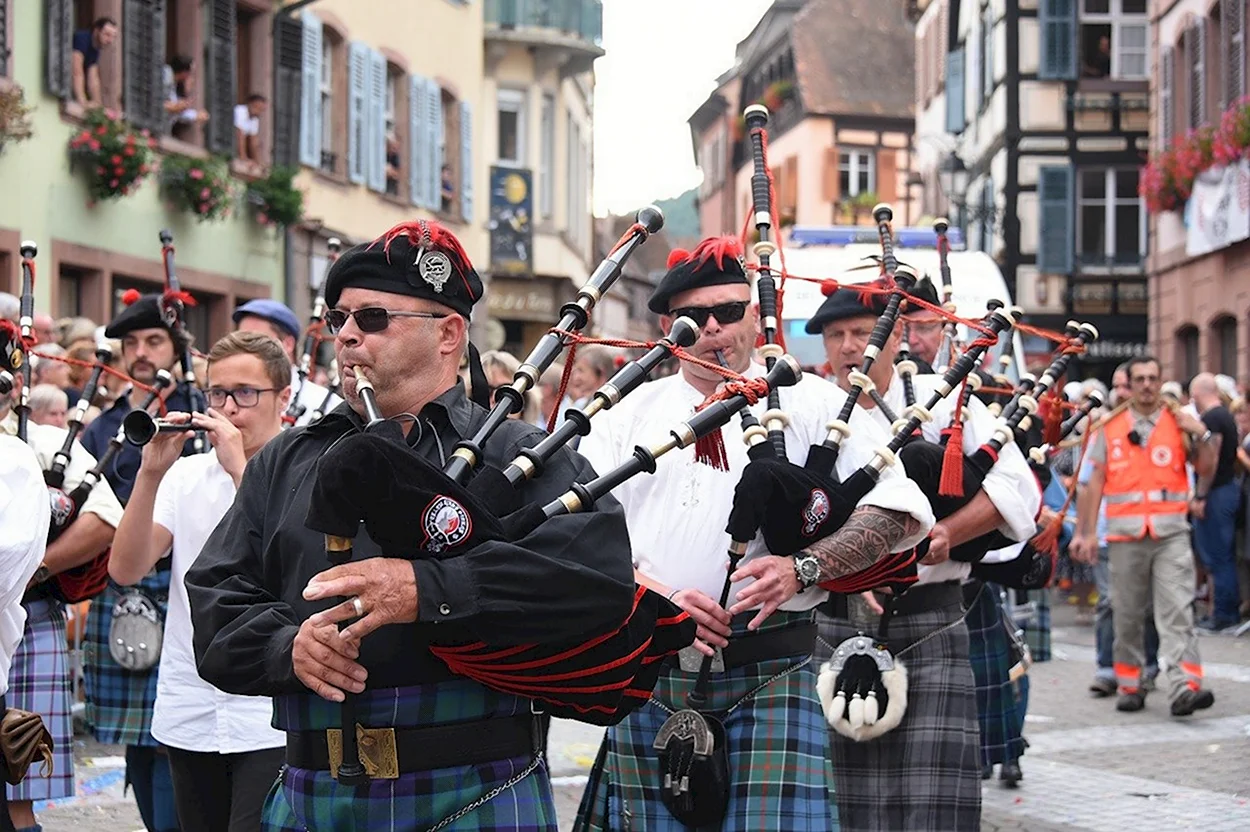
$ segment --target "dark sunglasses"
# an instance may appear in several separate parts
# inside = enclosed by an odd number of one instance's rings
[[[675,318],[684,316],[692,319],[697,326],[701,328],[706,325],[710,317],[714,316],[720,324],[732,324],[740,321],[744,318],[749,302],[731,302],[707,307],[685,307],[670,310],[670,316]]]
[[[331,334],[337,334],[346,324],[348,318],[354,318],[357,327],[363,332],[374,333],[383,331],[388,328],[391,317],[402,317],[436,319],[450,317],[447,313],[404,311],[393,311],[378,307],[366,307],[349,312],[337,309],[328,310],[324,316],[325,323]]]

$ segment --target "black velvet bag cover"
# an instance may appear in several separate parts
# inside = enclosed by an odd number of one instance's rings
[[[1027,542],[1017,556],[1010,561],[995,563],[980,562],[973,564],[971,572],[972,577],[1009,588],[1027,590],[1041,589],[1047,586],[1052,576],[1054,568],[1054,561],[1050,555],[1035,548],[1032,542]]]

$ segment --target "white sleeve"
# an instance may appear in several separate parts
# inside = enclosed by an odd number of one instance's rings
[[[884,469],[875,486],[858,502],[858,506],[872,506],[911,515],[919,524],[918,532],[899,541],[892,551],[903,551],[916,545],[927,536],[936,522],[929,501],[913,480],[907,477],[901,462]],[[857,470],[872,460],[876,451],[887,446],[890,441],[884,430],[860,409],[852,418],[852,435],[843,441],[838,456],[837,468],[840,479],[844,482]]]
[[[80,516],[86,514],[95,514],[106,524],[115,529],[120,523],[123,512],[123,508],[111,488],[106,478],[101,477],[86,498],[80,511]],[[85,474],[96,465],[97,461],[79,442],[75,441],[66,473],[66,484],[70,489],[81,482]]]
[[[1011,440],[1000,452],[997,460],[983,480],[982,488],[1004,520],[997,529],[1010,539],[1020,541],[1029,539],[1036,532],[1036,520],[1041,504],[1041,490],[1036,477],[1015,442]],[[967,406],[969,417],[964,429],[963,446],[966,454],[972,454],[984,443],[990,439],[997,422],[980,400],[973,398]]]
[[[50,504],[42,470],[32,450],[23,442],[7,435],[0,435],[0,527],[5,530],[0,536],[0,609],[6,610],[19,603],[29,580],[43,560],[50,521]]]
[[[172,536],[176,528],[176,519],[180,490],[178,486],[186,470],[179,459],[167,472],[158,486],[153,505],[153,523],[163,526]]]
[[[233,112],[233,119],[234,127],[246,133],[248,132],[248,114],[246,105],[241,104],[235,106]]]

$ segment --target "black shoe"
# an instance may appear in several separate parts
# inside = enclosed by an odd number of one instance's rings
[[[1117,711],[1126,712],[1133,712],[1142,710],[1144,708],[1145,694],[1139,691],[1137,692],[1120,694],[1116,706]]]
[[[1007,788],[1017,788],[1019,782],[1023,777],[1022,771],[1016,759],[1002,764],[1000,774],[1000,779]]]
[[[1089,686],[1089,691],[1094,698],[1106,698],[1111,696],[1116,693],[1117,687],[1115,680],[1096,677]]]
[[[1187,688],[1171,702],[1170,711],[1173,716],[1179,717],[1191,715],[1194,711],[1210,708],[1214,702],[1213,693],[1209,690],[1193,690]]]

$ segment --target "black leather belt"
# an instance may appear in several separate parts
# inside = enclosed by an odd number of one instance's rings
[[[533,756],[541,751],[545,744],[543,718],[537,715],[524,715],[438,726],[393,728],[400,774],[480,764],[516,757]],[[291,731],[287,733],[286,762],[291,767],[323,771],[331,768],[327,735],[326,731]]]
[[[931,611],[948,607],[961,605],[963,601],[963,593],[959,581],[947,581],[938,583],[914,585],[901,595],[893,598],[894,617]],[[850,619],[846,595],[833,594],[819,607],[820,611],[831,618],[843,620]],[[877,593],[876,598],[884,605],[893,597],[887,594]]]
[[[756,633],[742,634],[730,638],[728,646],[722,649],[725,671],[774,659],[809,655],[813,651],[817,630],[816,624],[812,622],[796,626]],[[665,666],[674,668],[679,666],[679,659],[675,654],[664,659]]]

